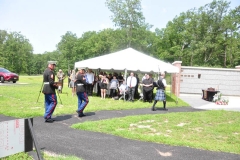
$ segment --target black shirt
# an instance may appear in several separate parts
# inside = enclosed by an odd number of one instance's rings
[[[78,75],[77,73],[76,82],[76,86],[77,84],[76,88],[76,92],[85,92],[86,90],[87,83],[85,79],[84,81],[85,75],[79,73]]]
[[[147,79],[144,79],[142,83],[146,85],[154,84],[153,83],[153,79],[151,78]],[[143,87],[144,92],[145,91],[149,91],[153,89],[153,85],[148,87],[144,86]]]
[[[50,68],[46,68],[43,74],[43,84],[44,82],[43,91],[41,91],[45,94],[50,94],[54,93],[55,95],[55,91],[56,87],[54,85],[55,77],[54,73]],[[52,76],[54,77],[51,77]]]

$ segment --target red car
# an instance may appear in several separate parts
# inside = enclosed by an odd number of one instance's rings
[[[4,83],[4,81],[10,81],[8,82],[12,81],[14,83],[19,80],[19,76],[15,73],[13,73],[8,70],[4,68],[0,68],[0,79],[1,83]]]

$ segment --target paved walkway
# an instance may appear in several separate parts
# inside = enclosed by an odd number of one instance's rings
[[[189,107],[180,107],[178,108],[172,108],[167,111],[160,110],[153,112],[148,109],[120,110],[122,111],[102,111],[86,113],[87,117],[80,118],[75,115],[67,115],[57,116],[55,123],[44,123],[43,118],[39,117],[34,118],[34,128],[35,134],[38,140],[39,146],[41,149],[58,154],[73,155],[81,157],[85,160],[101,160],[99,159],[108,160],[156,160],[160,159],[183,160],[205,160],[209,159],[214,160],[240,160],[240,155],[222,152],[216,152],[186,147],[173,146],[127,139],[102,133],[93,132],[77,130],[70,128],[71,124],[80,123],[86,121],[92,121],[117,117],[122,117],[130,115],[153,114],[164,114],[174,112],[186,112],[205,111]],[[193,102],[187,101],[189,104],[194,103],[193,107],[199,107],[201,106],[196,104],[204,103],[200,105],[209,105],[210,102],[205,101],[196,96],[191,98],[188,96],[181,95],[180,98],[192,99],[190,100]],[[0,115],[0,121],[10,120],[15,118]]]
[[[209,102],[202,99],[200,98],[203,97],[199,94],[181,94],[179,98],[180,98],[186,102],[191,106],[194,108],[198,109],[211,110],[220,110],[218,109],[233,111],[240,111],[240,96],[222,96],[222,98],[230,100],[228,105],[218,105],[213,102]]]

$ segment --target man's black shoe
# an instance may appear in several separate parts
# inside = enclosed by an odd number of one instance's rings
[[[83,117],[87,115],[84,114],[79,114],[78,117]]]
[[[168,109],[167,108],[163,108],[163,110],[168,111]]]
[[[158,110],[154,107],[154,109],[153,106],[151,110],[154,111]]]
[[[87,116],[81,112],[80,112],[78,116],[78,117],[82,117]]]
[[[54,120],[50,118],[51,119],[47,119],[44,121],[48,123],[52,123],[56,120]]]

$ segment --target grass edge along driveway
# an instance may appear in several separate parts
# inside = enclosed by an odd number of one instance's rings
[[[116,118],[104,120],[80,123],[72,125],[72,128],[78,129],[105,133],[123,137],[125,138],[144,141],[173,145],[178,146],[186,146],[195,148],[208,150],[215,151],[220,151],[240,154],[240,112],[236,112],[219,110],[212,110],[214,111],[194,112],[168,113],[168,114],[145,115],[129,116],[121,118]]]

